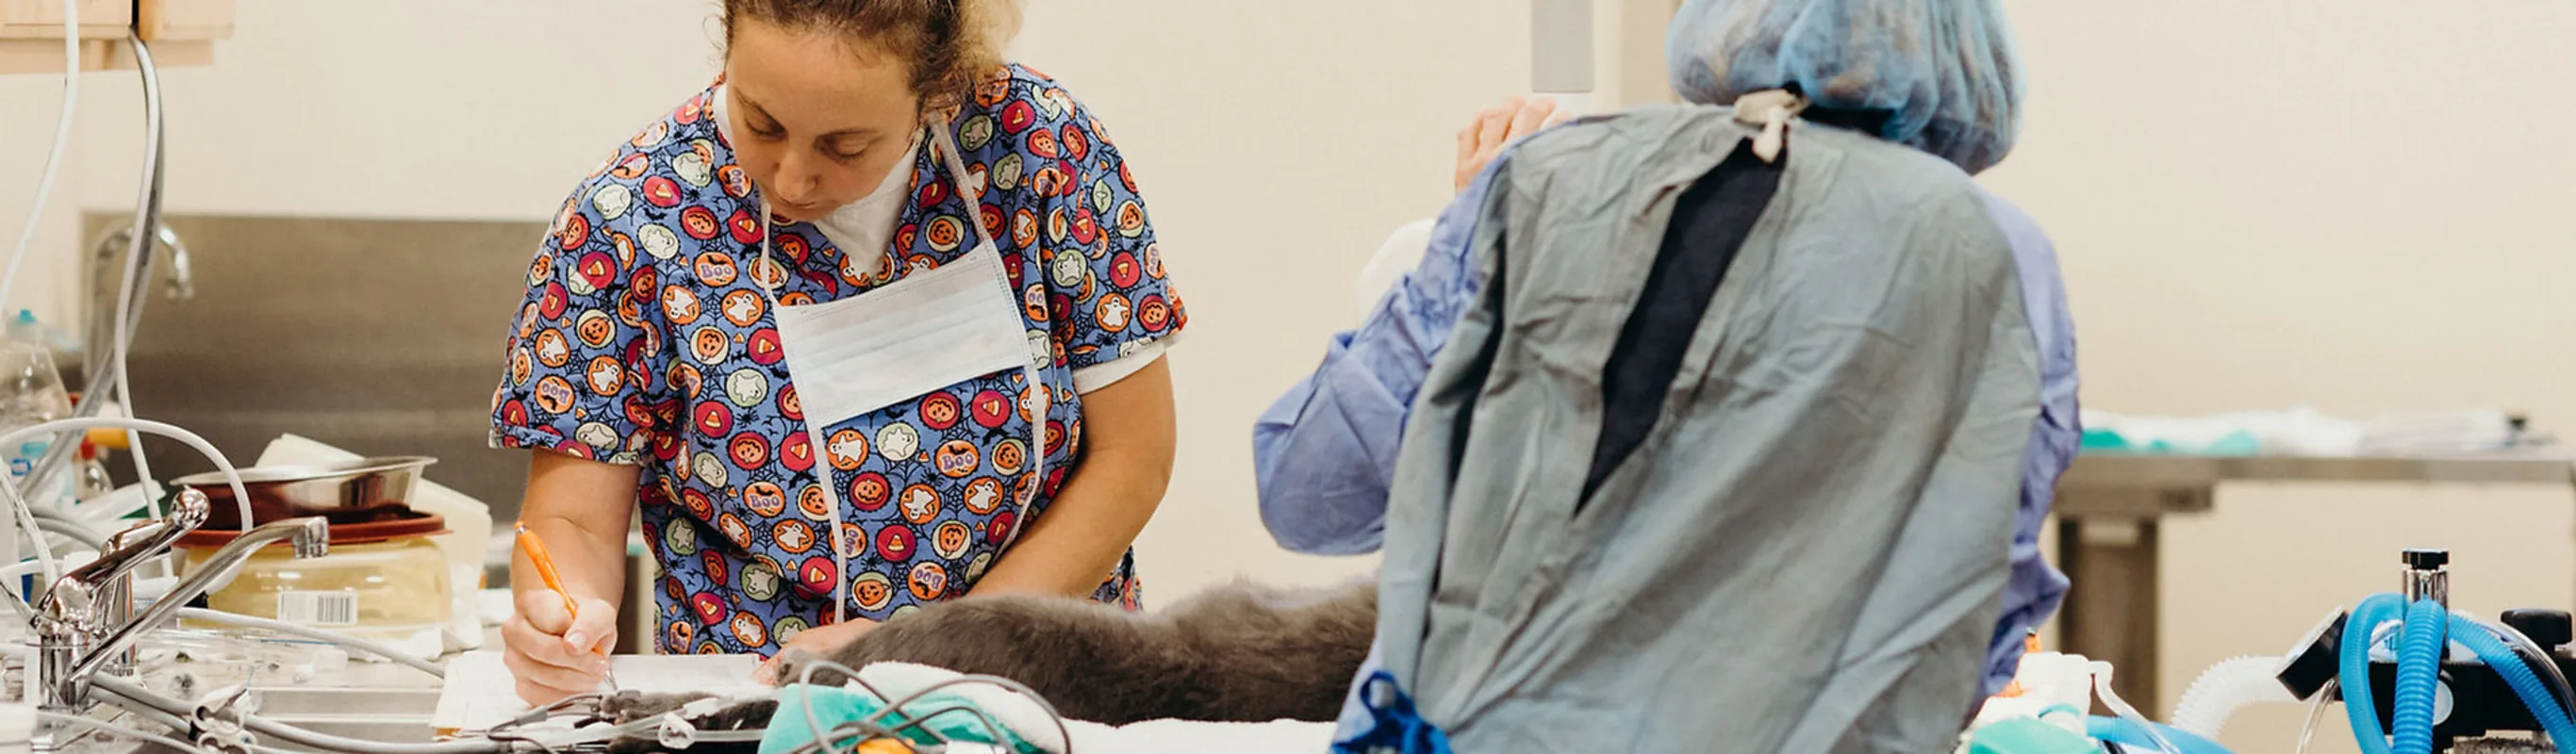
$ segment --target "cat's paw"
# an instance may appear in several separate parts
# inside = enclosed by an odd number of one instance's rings
[[[850,650],[845,647],[833,656],[827,657],[802,650],[792,650],[782,653],[775,658],[775,674],[771,682],[781,686],[790,684],[807,683],[823,686],[840,686],[848,684],[852,679],[827,664],[814,668],[811,677],[806,675],[807,666],[815,664],[814,660],[846,661]]]

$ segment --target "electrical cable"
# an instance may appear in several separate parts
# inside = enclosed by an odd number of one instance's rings
[[[63,24],[65,64],[63,98],[54,140],[43,168],[35,197],[17,242],[5,265],[0,271],[0,301],[5,301],[35,235],[67,149],[77,105],[80,71],[78,0],[63,0]],[[18,525],[25,531],[34,531],[33,524],[20,515]],[[39,555],[50,563],[50,555],[39,546]]]
[[[69,714],[40,710],[35,713],[40,720],[82,727],[97,731],[119,735],[154,744],[187,754],[200,754],[203,750],[196,746],[184,743],[175,739],[129,727]]]
[[[123,698],[110,695],[104,702],[128,714],[139,717],[173,731],[191,731],[195,726],[182,716],[138,704],[128,706],[117,702]]]
[[[35,197],[16,245],[0,275],[0,301],[4,301],[31,244],[59,172],[70,140],[79,91],[80,66],[79,11],[78,0],[62,0],[65,66],[62,104],[54,140],[43,168]]]
[[[46,514],[34,514],[33,518],[38,529],[62,536],[95,550],[103,550],[105,546],[105,537],[76,522]]]
[[[246,715],[242,718],[246,728],[253,732],[303,746],[328,751],[362,754],[503,754],[510,749],[507,743],[487,740],[467,740],[430,744],[400,744],[353,739],[314,732],[255,715]],[[150,690],[132,679],[102,674],[89,679],[93,687],[135,703],[174,714],[194,714],[194,705]]]
[[[135,318],[139,317],[144,297],[135,290],[139,277],[151,267],[152,242],[157,235],[163,180],[161,158],[164,136],[164,116],[156,65],[146,42],[129,29],[127,35],[136,57],[145,100],[146,134],[144,175],[138,190],[138,209],[131,228],[128,253],[140,262],[126,264],[123,280],[120,285],[111,346],[115,398],[127,416],[137,416],[127,361]],[[139,481],[153,480],[140,434],[130,427],[126,430],[128,449]],[[147,505],[155,519],[163,516],[157,500],[146,494]],[[251,522],[245,517],[243,524],[247,528]]]
[[[127,418],[75,418],[51,421],[0,433],[0,447],[34,436],[71,429],[84,430],[99,427],[121,427],[144,430],[176,439],[203,453],[219,467],[235,497],[244,530],[251,528],[252,513],[248,496],[237,471],[222,453],[196,434],[169,424],[147,420]],[[6,504],[18,519],[22,530],[37,531],[31,507],[25,502],[13,479],[0,483],[0,504]],[[60,577],[59,568],[50,552],[44,548],[37,549],[48,585]]]
[[[164,116],[157,70],[148,47],[129,31],[128,38],[135,45],[146,120],[146,147],[140,195],[136,209],[136,224],[127,231],[129,248],[123,279],[128,282],[119,288],[120,314],[113,326],[125,333],[99,332],[95,322],[86,336],[109,343],[90,343],[84,363],[87,381],[83,388],[84,400],[74,406],[72,418],[98,417],[105,403],[124,401],[130,414],[131,395],[118,396],[119,375],[124,369],[123,359],[142,306],[138,299],[129,310],[124,306],[137,282],[150,278],[153,258],[149,238],[158,238],[161,199],[165,183],[160,152],[164,144]],[[26,476],[30,488],[47,489],[55,478],[72,464],[80,436],[67,433],[59,435]],[[149,494],[151,477],[146,473],[138,476],[139,483],[145,485],[144,501],[155,517],[161,516],[158,499]],[[128,432],[129,447],[141,454],[139,438]],[[149,471],[140,462],[137,471]]]
[[[1009,748],[1011,738],[1003,733],[1009,728],[1000,725],[983,710],[964,705],[940,708],[926,715],[916,716],[904,710],[905,706],[941,689],[962,685],[981,684],[996,686],[1020,695],[1037,706],[1054,725],[1065,754],[1072,754],[1073,741],[1062,715],[1051,703],[1032,689],[1016,681],[995,676],[965,675],[931,684],[900,698],[888,695],[863,679],[856,669],[802,652],[803,657],[795,659],[801,666],[799,684],[810,688],[800,698],[809,727],[823,754],[838,754],[829,743],[844,735],[845,724],[825,731],[813,706],[812,677],[818,670],[829,669],[840,673],[848,684],[853,684],[887,703],[884,708],[864,722],[869,729],[898,733],[907,728],[923,730],[936,738],[945,738],[924,726],[929,719],[952,712],[968,712],[985,725],[996,746]],[[902,714],[907,722],[889,728],[882,723],[887,717]]]

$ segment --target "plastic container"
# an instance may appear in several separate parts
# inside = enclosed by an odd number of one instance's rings
[[[57,354],[77,354],[81,352],[80,345],[69,335],[40,322],[30,309],[20,309],[5,329],[8,340],[42,345]]]
[[[453,633],[461,647],[479,647],[483,640],[482,611],[473,594],[486,582],[487,545],[492,541],[493,523],[488,505],[428,479],[420,479],[411,489],[405,503],[413,510],[443,517],[451,533],[431,537],[446,554],[459,601],[452,608],[460,620]],[[361,456],[305,437],[285,433],[269,443],[258,460],[259,466],[354,462]],[[499,560],[507,563],[506,545]],[[650,630],[637,635],[650,637]]]
[[[35,343],[42,342],[45,338],[45,329],[37,320],[30,309],[21,309],[6,327],[6,337],[13,341]]]
[[[40,344],[10,341],[0,344],[0,433],[71,416],[72,405],[49,350]],[[49,447],[51,437],[27,438],[15,447],[0,448],[0,456],[5,456],[12,479],[25,476]],[[60,494],[69,491],[69,480],[66,476],[62,490],[31,491],[30,502],[42,506],[59,504]]]
[[[207,595],[209,609],[377,638],[400,640],[425,630],[441,630],[452,618],[453,582],[442,551],[429,537],[446,532],[442,518],[394,506],[377,520],[330,525],[330,552],[321,558],[295,559],[285,546],[266,547],[248,558],[230,583]],[[211,553],[236,536],[238,532],[201,530],[182,537],[178,544],[187,572],[196,571]],[[185,621],[192,627],[216,627]]]

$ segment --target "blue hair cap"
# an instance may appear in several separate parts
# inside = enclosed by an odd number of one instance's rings
[[[2017,60],[2000,0],[1686,0],[1668,30],[1667,61],[1673,87],[1688,101],[1724,105],[1747,93],[1772,89],[1794,89],[1812,101],[1811,118],[1860,128],[1939,156],[1973,174],[1999,163],[2015,144],[2022,92]]]

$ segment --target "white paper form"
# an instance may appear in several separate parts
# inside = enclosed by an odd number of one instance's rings
[[[431,723],[439,731],[480,731],[504,723],[531,709],[516,694],[514,681],[499,652],[477,651],[456,655],[446,666],[445,684]],[[618,689],[662,693],[700,692],[721,695],[758,693],[767,688],[752,679],[760,660],[754,655],[617,655],[610,658]]]

